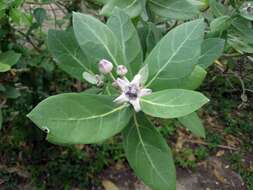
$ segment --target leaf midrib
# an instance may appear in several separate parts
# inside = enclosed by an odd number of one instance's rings
[[[83,65],[79,59],[73,54],[71,52],[57,37],[56,39],[61,45],[71,56],[74,60],[76,60],[77,63],[87,71],[93,74],[95,74],[93,72],[84,65]]]
[[[136,115],[134,112],[134,122],[136,126],[137,133],[141,144],[143,148],[145,154],[152,167],[156,172],[158,175],[162,180],[163,182],[164,180],[165,184],[168,184],[167,180],[165,179],[164,178],[160,173],[159,171],[155,166],[153,162],[151,157],[149,155],[148,151],[146,149],[145,143],[143,141],[139,128],[140,126],[137,120]]]
[[[62,118],[58,119],[59,118],[50,119],[48,120],[57,121],[82,121],[94,119],[101,118],[105,117],[118,111],[122,110],[127,107],[129,106],[127,104],[123,104],[123,105],[112,110],[108,112],[101,114],[88,117],[82,118],[70,118],[66,119]]]
[[[86,26],[87,26],[87,29],[91,31],[93,34],[98,40],[99,42],[100,40],[100,42],[106,50],[109,55],[112,59],[115,65],[118,66],[118,64],[115,58],[112,53],[104,43],[104,41],[96,34],[96,30],[95,32],[86,22],[83,21],[85,20],[81,20],[82,23]],[[109,28],[107,29],[110,31],[111,31]]]
[[[135,0],[130,4],[124,9],[130,9],[137,1],[138,0]]]
[[[169,11],[177,12],[182,13],[182,10],[180,9],[178,9],[167,7],[153,0],[150,0],[150,2],[160,7],[168,10]],[[184,13],[192,13],[190,14],[194,13],[190,11],[186,11],[184,8],[183,12],[184,10]],[[190,6],[189,4],[188,6]]]
[[[178,47],[176,50],[169,59],[166,63],[167,64],[162,65],[164,66],[162,67],[161,68],[149,82],[146,86],[146,87],[150,86],[159,75],[169,64],[173,58],[177,55],[180,50],[186,42],[188,39],[189,41],[190,36],[195,32],[196,28],[198,28],[200,24],[202,24],[200,21],[199,24],[196,25],[190,33],[185,39]]]
[[[206,51],[204,52],[203,53],[199,58],[199,60],[206,56],[207,55],[211,53],[209,52],[213,52],[214,49],[218,49],[216,48],[220,46],[220,43],[216,43],[215,46],[214,46]]]
[[[162,104],[153,102],[148,100],[142,99],[141,100],[141,101],[155,106],[166,107],[173,108],[177,108],[179,107],[190,106],[194,104],[187,104],[173,105]]]

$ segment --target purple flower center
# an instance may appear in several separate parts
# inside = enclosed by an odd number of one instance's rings
[[[138,86],[134,85],[130,85],[132,86],[128,86],[128,88],[125,94],[126,94],[126,95],[129,99],[133,99],[133,100],[137,98],[138,96],[139,90]]]

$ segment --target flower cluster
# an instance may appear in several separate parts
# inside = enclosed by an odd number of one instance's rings
[[[121,95],[114,100],[115,102],[120,103],[124,103],[126,102],[131,103],[137,113],[138,112],[141,110],[140,101],[140,97],[148,95],[152,93],[151,89],[147,89],[142,87],[141,84],[141,75],[139,74],[137,74],[130,83],[127,79],[127,78],[122,79],[120,78],[117,79],[116,82],[118,86],[119,86],[121,91]]]
[[[138,112],[141,110],[140,101],[140,97],[148,95],[152,93],[152,91],[153,90],[144,88],[141,80],[142,78],[141,74],[136,74],[131,82],[126,78],[126,74],[128,73],[128,69],[123,65],[118,65],[116,69],[116,72],[118,76],[117,80],[113,77],[113,86],[117,87],[120,91],[121,95],[117,97],[114,101],[115,102],[120,104],[125,103],[130,103],[133,107],[136,112]],[[109,61],[105,59],[103,59],[99,62],[98,66],[99,70],[102,75],[110,74],[110,76],[113,76],[112,74],[113,68],[113,64]],[[98,84],[104,84],[104,81],[102,81],[103,76],[102,78],[100,75],[95,75],[93,84],[97,84],[97,86],[99,86]],[[91,81],[89,75],[89,79],[87,76],[90,74],[83,75],[83,76],[87,81]]]

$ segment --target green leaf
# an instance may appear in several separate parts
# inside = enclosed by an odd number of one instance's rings
[[[229,16],[222,16],[220,17],[219,17],[213,20],[210,24],[210,28],[212,32],[222,32],[230,27],[231,23],[231,17]]]
[[[225,42],[223,39],[217,38],[211,38],[204,40],[204,41],[201,48],[201,54],[199,58],[198,65],[199,65],[205,69],[209,67],[212,63],[222,55],[224,47]]]
[[[6,89],[4,85],[0,83],[0,92],[2,92],[6,91]]]
[[[152,51],[144,62],[149,65],[149,79],[147,85],[154,89],[158,90],[167,88],[174,83],[177,82],[190,75],[194,68],[194,67],[198,60],[200,55],[204,32],[204,23],[202,19],[197,20],[185,23],[177,27],[164,36]]]
[[[82,79],[82,73],[85,71],[92,73],[92,66],[82,51],[77,42],[74,35],[73,30],[71,30],[71,29],[67,31],[49,30],[48,35],[48,44],[49,50],[52,54],[58,65],[61,69],[71,75],[71,76],[76,78],[80,80]]]
[[[131,18],[136,17],[141,14],[145,5],[145,0],[108,0],[105,4],[105,5],[102,9],[100,13],[101,15],[110,16],[111,16],[115,8],[117,7],[125,11]]]
[[[194,69],[191,74],[182,79],[168,85],[168,88],[171,89],[183,89],[194,90],[198,88],[202,83],[206,76],[207,72],[201,67],[197,65],[194,68]]]
[[[10,70],[11,68],[11,66],[6,64],[4,64],[0,62],[0,72],[6,72]]]
[[[139,28],[139,30],[138,30],[142,46],[145,57],[150,53],[155,46],[160,40],[162,37],[162,33],[156,26],[156,25],[150,22],[146,22],[143,27]]]
[[[15,99],[19,97],[20,95],[20,91],[15,88],[11,86],[6,85],[5,87],[5,91],[1,93],[3,94],[2,95],[6,97],[11,99]]]
[[[87,144],[100,142],[107,139],[120,132],[128,123],[131,117],[130,108],[126,105],[119,106],[114,103],[112,98],[107,96],[82,93],[68,93],[50,97],[43,101],[34,108],[28,116],[37,126],[43,130],[47,130],[48,134],[47,139],[51,142],[59,144]]]
[[[251,21],[253,21],[253,2],[251,1],[247,1],[245,2],[241,5],[241,6],[239,10],[240,11],[240,15],[245,18]]]
[[[46,17],[46,10],[43,8],[37,8],[35,9],[34,10],[34,16],[36,20],[39,25],[43,25],[42,24],[44,21]]]
[[[194,112],[190,114],[183,117],[178,118],[179,122],[186,128],[190,130],[193,134],[199,137],[205,138],[205,129],[200,118],[198,117],[197,113]]]
[[[101,4],[105,4],[111,0],[94,0],[97,2]]]
[[[133,122],[123,131],[123,143],[127,158],[128,162],[135,172],[137,176],[141,178],[144,182],[146,184],[155,190],[176,190],[176,178],[175,169],[172,156],[171,151],[166,142],[163,138],[154,127],[151,122],[147,120],[143,114],[139,114],[137,119],[135,115]]]
[[[245,40],[253,43],[253,31],[251,22],[248,21],[240,17],[234,18],[232,22],[233,28],[236,30],[232,32],[235,33],[237,33],[237,35],[245,39]]]
[[[2,128],[3,120],[2,112],[2,108],[0,108],[0,130]]]
[[[97,80],[96,75],[91,74],[87,72],[83,72],[83,74],[82,75],[85,80],[91,84],[96,85],[97,84]]]
[[[29,26],[32,24],[32,17],[28,14],[26,14],[26,13],[21,10],[23,9],[17,8],[12,8],[10,11],[10,17],[14,23],[19,24],[23,24]]]
[[[197,65],[196,65],[193,71],[190,76],[189,76],[181,81],[180,86],[179,84],[177,88],[187,89],[190,90],[194,90],[198,88],[202,83],[206,76],[207,72],[201,67]]]
[[[134,72],[131,74],[135,74],[138,72],[139,68],[143,61],[143,55],[139,37],[137,32],[131,20],[127,14],[123,11],[117,8],[115,8],[113,14],[109,19],[107,23],[108,27],[112,30],[118,39],[120,43],[126,65]]]
[[[145,85],[145,84],[148,79],[149,72],[148,67],[147,65],[144,65],[139,71],[138,73],[141,75],[141,80],[140,78],[141,85]]]
[[[233,35],[229,35],[228,40],[227,39],[228,45],[229,45],[235,49],[239,52],[243,53],[244,52],[249,53],[253,53],[253,44],[251,45],[252,44],[248,44],[248,42],[244,40],[243,39]]]
[[[158,15],[162,17],[173,19],[181,19],[183,20],[192,18],[198,14],[198,9],[189,2],[186,0],[149,0],[148,3],[149,6],[151,11]]]
[[[16,53],[13,51],[6,51],[8,52],[0,53],[0,63],[5,65],[9,65],[10,67],[16,64],[20,58],[21,56],[21,54],[17,53]]]
[[[208,8],[209,4],[208,6],[208,0],[188,0],[192,5],[196,7],[200,10],[204,10]]]
[[[189,90],[179,89],[169,89],[167,90],[166,90],[155,92],[150,95],[142,97],[141,100],[141,107],[143,111],[145,113],[154,117],[167,118],[176,118],[184,116],[189,114],[195,111],[201,107],[209,101],[204,95],[198,92]]]
[[[74,32],[77,40],[80,46],[86,55],[88,55],[93,58],[95,62],[99,62],[102,59],[106,59],[110,61],[115,65],[125,64],[124,62],[123,53],[121,48],[119,42],[114,34],[109,28],[109,27],[104,24],[97,19],[91,16],[79,13],[73,13],[73,22]]]
[[[216,17],[218,17],[222,16],[227,15],[228,12],[224,5],[220,4],[222,3],[217,2],[217,0],[209,0],[209,4],[211,11],[214,15]]]

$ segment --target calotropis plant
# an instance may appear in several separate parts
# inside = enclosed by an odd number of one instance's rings
[[[151,15],[155,15],[167,19],[178,19],[183,20],[192,18],[199,14],[199,10],[203,9],[208,7],[208,0],[95,0],[95,1],[104,5],[100,12],[101,15],[109,16],[113,14],[114,9],[118,7],[125,11],[129,16],[133,18],[141,15],[147,17]]]
[[[199,92],[188,90],[198,87],[205,75],[205,70],[201,67],[200,60],[212,61],[216,56],[202,51],[202,46],[205,26],[204,21],[200,19],[182,24],[165,35],[144,60],[144,55],[137,31],[126,13],[119,9],[115,9],[113,14],[108,20],[106,24],[91,16],[79,13],[73,13],[73,28],[66,31],[49,30],[48,45],[50,50],[59,67],[77,79],[83,80],[83,76],[89,82],[97,86],[95,90],[88,90],[81,93],[68,93],[52,96],[43,101],[27,115],[38,127],[47,132],[47,141],[58,144],[81,144],[100,143],[122,131],[124,148],[130,165],[139,177],[154,190],[175,190],[175,169],[170,148],[151,122],[152,117],[169,119],[176,118],[184,125],[195,134],[203,137],[204,133],[202,125],[195,111],[208,102],[207,98]]]

